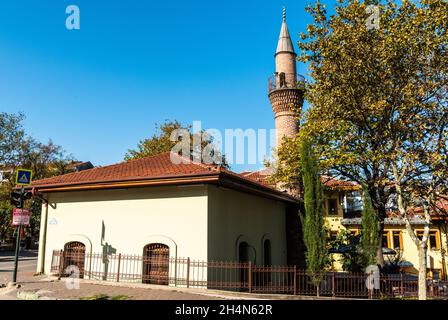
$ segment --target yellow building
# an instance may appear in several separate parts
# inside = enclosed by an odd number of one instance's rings
[[[322,180],[326,186],[325,199],[325,221],[329,234],[330,239],[335,239],[338,234],[343,230],[348,230],[355,234],[359,234],[361,227],[361,212],[362,208],[359,187],[352,183],[324,177]],[[391,214],[385,221],[385,227],[383,237],[383,247],[393,250],[383,250],[386,263],[394,259],[397,254],[401,255],[403,271],[413,273],[417,273],[418,263],[418,251],[407,230],[402,219]],[[428,255],[427,264],[429,276],[436,278],[447,278],[448,261],[446,256],[448,240],[447,232],[448,226],[448,217],[434,217],[430,232],[428,243]],[[421,216],[416,215],[411,222],[418,236],[422,235],[424,221]],[[333,254],[334,261],[331,267],[335,270],[341,270],[341,260],[342,258],[340,254]],[[394,250],[396,254],[391,254]]]

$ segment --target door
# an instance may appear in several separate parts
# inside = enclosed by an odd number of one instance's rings
[[[148,244],[148,245],[144,247],[143,260],[143,283],[162,285],[169,285],[169,247],[166,245],[158,243]]]
[[[64,247],[64,262],[63,266],[64,266],[63,272],[65,276],[69,276],[75,269],[71,267],[73,266],[77,267],[79,271],[79,278],[83,278],[84,274],[85,262],[85,245],[80,242],[68,242]]]

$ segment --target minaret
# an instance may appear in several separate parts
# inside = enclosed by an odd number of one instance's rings
[[[282,141],[283,137],[294,137],[298,132],[298,122],[300,113],[303,105],[304,87],[304,78],[301,76],[298,77],[296,71],[296,56],[286,22],[286,9],[283,7],[283,20],[275,56],[276,70],[275,74],[269,78],[268,94],[275,117],[276,139],[276,147],[278,148]]]

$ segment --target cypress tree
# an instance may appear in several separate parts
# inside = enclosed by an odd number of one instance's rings
[[[365,188],[363,194],[362,224],[361,243],[362,253],[365,266],[373,264],[376,264],[376,260],[378,243],[378,238],[379,226],[376,213],[373,208],[370,196]]]
[[[323,201],[324,197],[323,192],[323,186],[321,182],[319,173],[318,162],[313,152],[310,140],[305,140],[301,146],[301,160],[302,176],[304,192],[305,215],[302,219],[304,242],[307,250],[306,255],[307,269],[310,273],[312,282],[315,286],[319,295],[319,285],[321,281],[321,274],[326,264],[328,257],[326,245],[326,232],[324,227],[323,210],[324,210]]]

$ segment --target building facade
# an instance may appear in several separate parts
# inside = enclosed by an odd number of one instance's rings
[[[188,161],[173,165],[171,157],[181,157],[168,152],[160,155],[126,162],[116,165],[96,168],[38,181],[33,184],[34,191],[46,200],[42,210],[40,242],[37,272],[50,273],[54,251],[75,249],[87,253],[102,253],[106,255],[118,253],[144,255],[148,253],[147,248],[153,246],[164,248],[163,255],[169,258],[187,258],[200,261],[249,261],[256,264],[286,265],[288,261],[286,225],[288,212],[296,210],[297,204],[295,199],[281,192],[240,175],[221,168]],[[79,266],[85,267],[84,262]]]
[[[328,234],[330,240],[334,240],[343,230],[347,230],[356,236],[361,234],[361,224],[362,198],[360,194],[359,187],[354,184],[350,187],[326,188],[325,197],[325,222]],[[385,263],[397,263],[403,272],[416,274],[418,271],[418,265],[419,261],[417,248],[405,227],[404,221],[395,214],[394,207],[390,207],[388,216],[385,220],[384,225],[384,230],[382,242],[383,246],[383,255],[385,259]],[[448,248],[448,235],[447,231],[448,223],[448,217],[438,216],[433,216],[428,243],[428,256],[427,260],[428,276],[438,279],[447,279],[448,262],[446,257],[446,253]],[[418,214],[411,219],[411,223],[418,236],[423,235],[423,229],[424,221]],[[342,271],[342,254],[333,254],[332,270]]]
[[[173,162],[173,157],[181,157],[168,152],[157,156],[143,158],[105,167],[95,168],[89,163],[74,164],[72,173],[34,182],[32,188],[43,200],[37,273],[49,274],[53,264],[54,251],[81,252],[85,258],[90,253],[103,253],[103,267],[107,268],[107,256],[119,253],[168,259],[187,258],[198,261],[239,261],[262,265],[295,265],[304,269],[304,249],[299,214],[300,203],[295,196],[269,185],[266,178],[272,173],[268,171],[236,173],[218,167],[196,163],[187,159]],[[298,75],[296,69],[296,55],[286,22],[285,11],[275,55],[276,72],[269,80],[268,94],[274,114],[277,146],[281,144],[284,137],[293,138],[298,132],[304,94],[304,78]],[[362,203],[358,184],[323,176],[322,181],[325,187],[325,221],[330,240],[344,229],[359,234]],[[398,249],[410,264],[409,270],[418,265],[417,251],[403,225],[392,218],[386,222],[383,244],[391,249]],[[446,258],[447,242],[446,219],[433,224],[431,231],[428,267],[433,276],[446,275]],[[334,254],[333,270],[341,270],[340,256]],[[76,260],[76,264],[81,268],[85,268],[86,260]],[[161,272],[172,272],[164,268]]]

